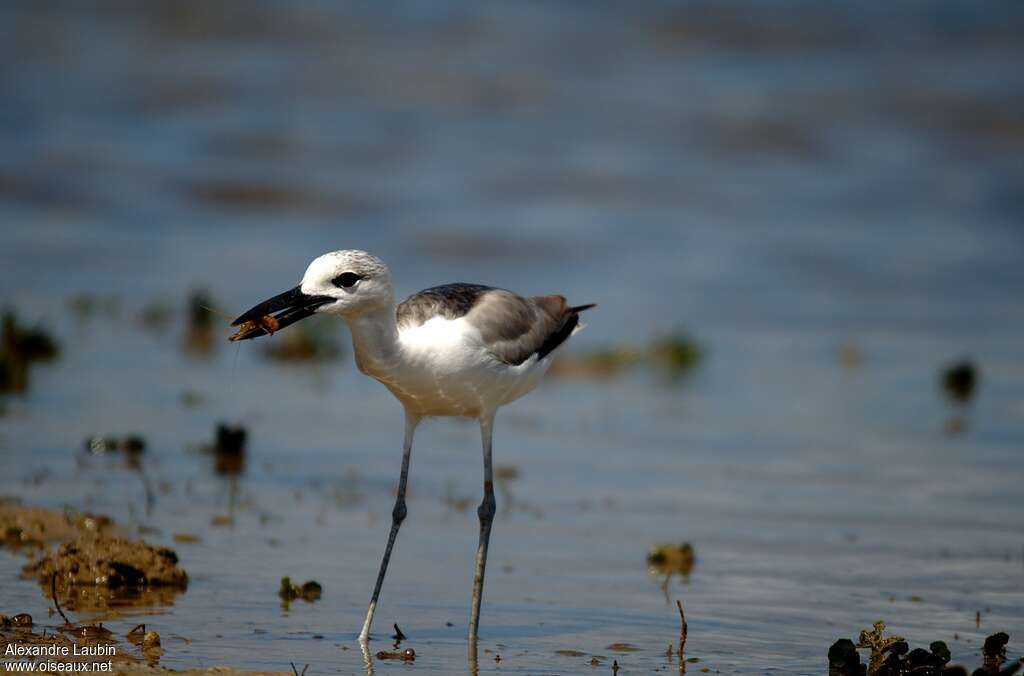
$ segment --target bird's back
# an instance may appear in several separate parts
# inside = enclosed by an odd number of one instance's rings
[[[533,389],[550,364],[549,355],[568,338],[578,326],[578,313],[591,306],[572,307],[559,295],[524,298],[506,290],[487,286],[461,283],[428,288],[411,296],[396,307],[396,318],[403,355],[401,367],[381,379],[407,406],[419,407],[425,415],[471,415],[510,402]]]

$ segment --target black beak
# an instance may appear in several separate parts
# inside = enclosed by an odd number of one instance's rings
[[[249,339],[271,334],[315,313],[316,309],[335,300],[331,296],[311,295],[303,293],[297,285],[295,288],[273,297],[257,305],[241,315],[232,322],[231,326],[241,326],[238,332],[230,336],[229,340],[236,341]]]

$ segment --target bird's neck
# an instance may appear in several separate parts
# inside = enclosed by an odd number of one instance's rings
[[[346,318],[352,337],[355,359],[358,367],[362,372],[375,377],[386,374],[396,366],[400,358],[400,351],[394,303],[390,303],[358,315]]]

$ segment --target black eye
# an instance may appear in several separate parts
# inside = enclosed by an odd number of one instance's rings
[[[335,286],[338,286],[344,288],[352,288],[362,277],[356,273],[350,272],[346,272],[339,275],[332,280]]]

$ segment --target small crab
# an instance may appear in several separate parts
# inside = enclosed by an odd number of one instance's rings
[[[229,337],[229,340],[233,342],[247,338],[261,330],[267,334],[272,335],[278,330],[279,326],[277,319],[270,315],[264,315],[253,320],[247,321],[239,325],[238,331]]]

